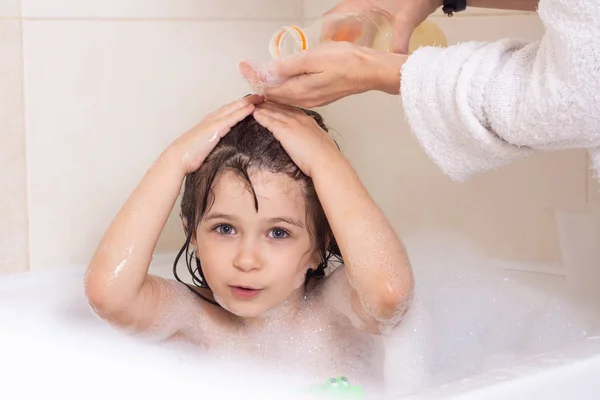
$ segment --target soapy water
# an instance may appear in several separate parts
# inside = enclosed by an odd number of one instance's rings
[[[118,278],[124,268],[127,264],[132,255],[134,249],[134,245],[133,244],[129,246],[128,246],[126,250],[127,251],[127,255],[123,258],[114,270],[110,273],[109,278],[110,281],[113,281]]]
[[[284,371],[271,369],[264,362],[231,358],[211,357],[201,350],[178,344],[158,345],[125,336],[98,320],[89,309],[83,293],[82,280],[83,270],[73,269],[62,271],[47,271],[0,279],[0,350],[4,393],[17,393],[17,398],[32,398],[37,395],[57,394],[64,398],[103,398],[148,395],[152,398],[195,394],[215,398],[231,398],[242,395],[246,398],[289,398],[287,394],[306,383],[301,377]],[[415,300],[399,328],[385,338],[385,392],[390,395],[414,392],[429,386],[457,380],[494,368],[504,368],[527,356],[549,350],[585,336],[590,324],[588,317],[572,307],[560,291],[549,292],[517,282],[500,270],[493,270],[471,245],[453,235],[427,236],[405,240],[416,277]],[[308,356],[299,342],[289,353],[290,359]],[[263,345],[268,348],[270,340],[265,336]],[[338,376],[341,371],[331,371],[331,376]]]
[[[434,236],[429,234],[420,238],[416,237],[406,241],[415,274],[415,299],[403,326],[387,339],[386,350],[388,358],[386,372],[388,377],[399,376],[404,371],[411,372],[407,380],[387,379],[390,383],[396,385],[395,392],[403,392],[429,385],[439,385],[498,368],[506,368],[527,357],[554,349],[558,346],[587,337],[590,329],[597,327],[598,315],[585,314],[570,302],[563,287],[552,291],[520,282],[506,271],[491,267],[490,262],[467,241],[454,235],[442,234]]]

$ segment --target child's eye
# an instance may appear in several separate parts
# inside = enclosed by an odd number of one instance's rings
[[[277,239],[283,239],[289,236],[288,232],[286,230],[279,228],[274,228],[269,232],[269,236],[272,238]]]
[[[219,224],[221,225],[217,225],[215,229],[217,233],[224,235],[230,235],[235,234],[235,230],[234,229],[231,225],[225,224]]]

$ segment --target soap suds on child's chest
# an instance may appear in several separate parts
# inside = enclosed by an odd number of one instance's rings
[[[278,368],[287,369],[317,381],[327,379],[332,376],[345,375],[352,377],[353,381],[378,381],[382,379],[383,372],[383,345],[379,338],[358,330],[343,316],[324,309],[313,307],[306,307],[291,323],[274,320],[258,328],[237,329],[221,337],[219,341],[212,342],[208,350],[209,354],[225,359],[241,357],[260,361]]]

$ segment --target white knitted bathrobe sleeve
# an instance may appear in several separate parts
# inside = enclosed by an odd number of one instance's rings
[[[600,0],[540,0],[538,13],[545,27],[545,34],[539,42],[527,44],[515,39],[505,39],[493,42],[468,42],[445,48],[423,47],[412,54],[402,68],[401,85],[401,96],[406,117],[412,130],[429,156],[448,176],[457,181],[464,181],[479,172],[507,164],[529,154],[535,150],[548,150],[572,148],[588,148],[592,164],[600,173]]]

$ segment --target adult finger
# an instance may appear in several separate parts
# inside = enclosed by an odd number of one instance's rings
[[[249,82],[253,89],[257,91],[257,84],[259,81],[258,70],[249,60],[244,60],[238,63],[238,70],[244,79]]]
[[[321,78],[320,74],[314,74],[310,75],[302,75],[290,79],[279,86],[267,89],[264,94],[266,99],[273,102],[303,107],[309,107],[309,104],[312,104],[320,92],[319,85]]]
[[[247,81],[262,81],[267,87],[279,85],[286,80],[296,76],[313,72],[310,67],[312,63],[311,60],[313,56],[311,50],[307,50],[287,57],[281,58],[269,62],[258,68],[248,61],[243,61],[239,63],[239,70]]]

